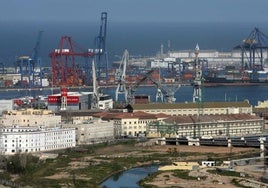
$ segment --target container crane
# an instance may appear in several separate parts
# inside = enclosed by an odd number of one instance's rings
[[[36,64],[38,62],[40,62],[39,51],[40,53],[40,49],[41,45],[40,47],[41,39],[42,35],[44,31],[40,30],[38,34],[38,35],[35,47],[34,47],[31,57],[32,61]]]
[[[41,63],[41,59],[39,56],[40,47],[41,39],[43,32],[44,31],[39,31],[36,43],[32,53],[31,56],[19,56],[17,61],[16,64],[16,68],[15,68],[17,71],[17,65],[19,68],[19,70],[18,70],[21,75],[21,81],[20,79],[21,85],[21,87],[26,87],[26,85],[24,83],[24,78],[27,78],[28,84],[30,87],[41,86],[42,86],[42,82]],[[37,79],[38,77],[39,81]]]
[[[241,69],[243,70],[247,69],[255,71],[259,71],[263,70],[264,59],[263,54],[263,50],[268,49],[268,37],[257,28],[254,28],[252,32],[250,34],[246,39],[244,39],[242,44],[235,47],[234,49],[238,49],[241,50],[241,59],[242,57],[241,64]]]
[[[32,64],[31,62],[32,66],[34,71],[36,68],[40,69],[32,72],[34,73],[33,75],[33,79],[35,82],[36,78],[39,79],[40,86],[42,87],[42,69],[41,71],[42,64],[41,59],[39,55],[41,44],[40,46],[41,42],[41,39],[43,32],[41,29],[38,34],[38,35],[35,47],[34,47],[31,57]]]
[[[100,27],[99,34],[95,39],[95,49],[94,51],[96,64],[98,68],[97,77],[98,80],[100,81],[100,80],[102,69],[105,69],[106,78],[106,82],[108,78],[108,60],[106,48],[106,41],[107,23],[107,12],[102,12],[101,15],[101,23]],[[104,61],[103,63],[102,58],[104,56]]]
[[[83,84],[83,79],[79,73],[81,71],[77,68],[79,67],[78,62],[75,58],[75,57],[86,58],[93,57],[95,53],[88,51],[87,51],[78,46],[71,38],[70,36],[65,36],[61,37],[59,48],[50,53],[50,57],[52,58],[52,82],[53,86],[78,86]]]
[[[129,59],[129,54],[127,50],[125,50],[123,55],[121,63],[120,63],[118,71],[116,75],[117,86],[116,90],[115,97],[116,102],[118,102],[118,99],[119,95],[124,94],[124,98],[126,102],[127,101],[128,93],[126,86],[126,79],[125,81],[126,73],[126,69]]]

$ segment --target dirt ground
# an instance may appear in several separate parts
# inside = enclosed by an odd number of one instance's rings
[[[95,156],[116,157],[122,157],[144,155],[144,152],[140,152],[145,150],[149,152],[166,153],[170,150],[176,149],[177,152],[194,152],[198,154],[184,158],[178,157],[179,162],[184,160],[191,161],[203,160],[207,158],[208,153],[214,153],[220,155],[228,155],[233,156],[238,155],[245,152],[254,152],[258,151],[258,148],[238,148],[234,147],[230,148],[226,147],[196,146],[190,146],[182,145],[174,146],[168,145],[162,146],[150,144],[140,143],[134,146],[124,145],[112,145],[108,147],[97,150]],[[196,177],[196,180],[186,180],[173,176],[171,172],[163,172],[156,176],[150,184],[154,185],[158,187],[169,187],[198,188],[236,188],[231,182],[234,177],[227,176],[222,176],[209,173],[207,171],[208,168],[203,168],[198,170],[190,172],[190,176]],[[250,166],[238,167],[234,170],[238,170],[240,172],[247,172],[251,177],[250,183],[242,177],[234,178],[241,179],[241,182],[245,181],[245,186],[251,187],[268,188],[268,183],[267,185],[257,182],[262,175],[262,171],[256,166]],[[68,168],[75,169],[79,168],[83,168],[88,165],[87,161],[93,160],[97,162],[92,155],[84,158],[79,161],[74,161],[69,164]],[[59,174],[52,176],[46,178],[51,178],[56,179],[70,176],[69,174],[61,173],[63,174]],[[86,179],[89,177],[81,177],[80,178]]]
[[[101,153],[109,156],[110,155],[115,156],[113,155],[124,157],[122,156],[144,155],[139,152],[137,148],[144,149],[148,151],[152,151],[162,153],[166,153],[168,150],[176,148],[176,152],[194,152],[200,154],[187,157],[187,160],[197,161],[195,160],[206,158],[208,153],[213,153],[221,155],[228,155],[233,156],[238,155],[245,152],[254,152],[258,151],[258,148],[240,148],[234,147],[230,148],[226,147],[197,146],[191,146],[181,145],[175,146],[167,145],[163,146],[155,145],[137,144],[135,149],[122,145],[118,145],[112,146],[108,148],[102,149]],[[171,172],[164,172],[158,175],[150,184],[154,185],[158,187],[169,187],[198,188],[236,188],[231,182],[234,177],[226,176],[222,176],[209,173],[207,171],[208,168],[204,168],[199,170],[190,172],[190,176],[196,177],[196,180],[186,180],[173,176]],[[258,181],[264,172],[259,170],[258,166],[262,164],[257,164],[252,166],[236,167],[235,166],[235,170],[241,172],[242,176],[245,171],[251,178],[246,180],[242,177],[237,178],[244,186],[255,188],[255,187],[264,188],[268,188],[268,184],[264,184]],[[181,158],[177,160],[185,160]]]
[[[230,182],[235,178],[236,178],[242,186],[243,185],[249,188],[267,188],[268,184],[261,183],[260,181],[256,181],[253,177],[252,179],[227,176],[222,176],[214,174],[208,173],[207,170],[212,168],[206,168],[196,171],[191,171],[189,175],[197,178],[195,179],[197,180],[187,180],[172,176],[172,172],[164,172],[158,175],[150,184],[159,187],[173,187],[194,188],[234,188],[238,187],[234,185]]]

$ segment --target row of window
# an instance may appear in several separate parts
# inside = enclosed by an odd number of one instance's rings
[[[29,149],[29,148],[24,150],[22,149],[8,149],[6,147],[4,151],[7,153],[23,152],[34,152],[41,151],[41,148],[33,148]],[[73,144],[62,144],[58,145],[54,145],[47,147],[45,147],[45,150],[50,150],[60,148],[66,148],[73,147]]]
[[[227,137],[227,134],[235,135],[236,134],[247,134],[251,133],[252,134],[261,133],[261,129],[256,128],[254,129],[241,129],[225,130],[226,129],[222,130],[206,131],[200,131],[200,136],[204,135],[207,136],[222,135],[226,135]],[[187,131],[182,132],[180,131],[176,133],[180,136],[194,136],[194,131],[189,131],[185,132]],[[152,132],[155,133],[157,132]]]
[[[131,127],[133,126],[124,126],[123,129],[146,129],[146,125],[144,126],[138,126],[140,127],[135,126]]]
[[[138,121],[138,124],[146,124],[152,122],[150,121]],[[126,125],[127,124],[132,124],[132,121],[127,122],[127,121],[122,122]],[[135,122],[134,120],[133,124],[137,124],[136,120]]]

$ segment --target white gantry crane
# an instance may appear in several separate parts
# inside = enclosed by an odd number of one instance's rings
[[[160,101],[159,100],[159,98],[161,102],[172,103],[173,103],[177,100],[176,99],[174,96],[175,92],[182,86],[179,84],[168,84],[170,85],[161,84],[160,81],[157,81],[153,80],[150,76],[150,79],[155,86],[157,87],[156,102]]]
[[[100,107],[98,106],[99,100],[99,91],[97,78],[96,73],[95,62],[93,58],[92,63],[92,71],[93,87],[93,91],[91,101],[91,108],[93,109],[97,109]]]
[[[129,59],[129,54],[127,50],[125,50],[118,70],[117,71],[116,76],[117,86],[115,96],[116,103],[119,99],[119,95],[124,95],[124,100],[127,101],[128,92],[126,86],[126,79],[125,81],[126,73],[126,67],[128,63]]]

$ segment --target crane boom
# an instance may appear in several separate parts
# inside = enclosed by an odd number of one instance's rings
[[[164,87],[161,83],[154,80],[151,76],[154,71],[154,69],[148,71],[144,76],[133,85],[129,87],[128,92],[128,100],[129,104],[133,104],[134,102],[134,95],[136,91],[137,88],[148,79],[149,80],[157,87],[157,93],[156,98],[160,97],[162,100],[162,102],[166,102],[171,103],[175,102],[174,94],[178,89],[181,86],[179,85],[175,86],[177,87]]]

